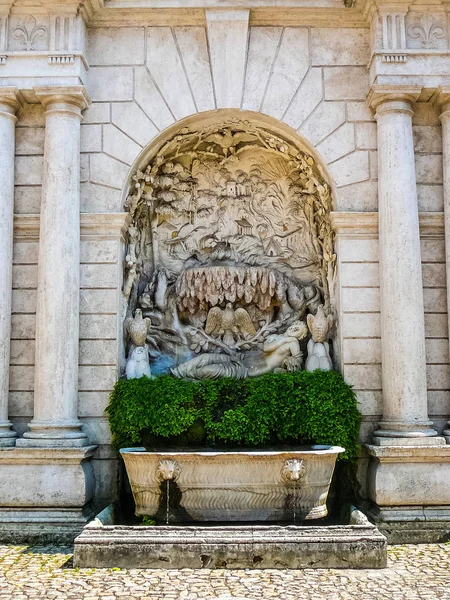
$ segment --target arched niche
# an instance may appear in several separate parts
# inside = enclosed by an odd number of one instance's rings
[[[126,304],[125,327],[128,333],[126,352],[129,357],[137,344],[129,330],[137,320],[147,319],[146,345],[152,374],[171,371],[181,376],[188,372],[178,368],[197,356],[216,355],[219,361],[239,361],[243,355],[265,359],[269,336],[289,336],[294,329],[304,352],[308,337],[306,325],[308,314],[316,315],[319,306],[323,306],[328,338],[331,334],[331,322],[336,322],[335,295],[336,259],[330,213],[332,209],[332,185],[320,161],[310,146],[295,133],[272,118],[245,111],[220,110],[194,116],[177,123],[160,135],[137,159],[131,170],[124,195],[124,207],[131,214],[126,239],[123,294]],[[291,354],[269,371],[304,368],[304,357]],[[219,373],[245,377],[249,370],[225,370]]]

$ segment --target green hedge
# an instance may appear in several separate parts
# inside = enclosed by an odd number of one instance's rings
[[[113,390],[107,410],[116,448],[143,445],[150,449],[177,447],[259,447],[311,444],[342,445],[346,450],[343,459],[353,459],[356,455],[360,417],[354,392],[338,372],[317,371],[310,373],[305,371],[281,374],[269,374],[261,377],[238,380],[225,378],[213,381],[191,382],[164,375],[151,379],[145,378],[118,381]]]

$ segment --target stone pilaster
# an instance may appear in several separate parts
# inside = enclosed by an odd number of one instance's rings
[[[378,133],[379,229],[382,359],[383,417],[375,436],[375,443],[382,445],[443,443],[443,438],[428,439],[438,435],[428,417],[423,296],[419,225],[412,125],[412,104],[418,97],[420,89],[409,89],[376,87],[371,90],[368,102],[376,111]]]
[[[8,404],[10,349],[11,325],[12,283],[13,235],[14,192],[15,125],[17,120],[15,114],[19,106],[19,96],[16,88],[4,87],[0,89],[0,447],[14,446],[16,434],[11,428],[8,418]]]
[[[30,429],[19,442],[18,446],[35,446],[58,447],[85,446],[88,442],[77,416],[78,396],[79,283],[80,229],[80,133],[81,110],[87,107],[89,99],[83,86],[36,88],[36,93],[45,108],[45,145],[40,230],[36,327],[36,345],[34,403],[34,417],[29,425]]]
[[[440,118],[442,126],[443,156],[443,173],[444,195],[444,219],[445,241],[446,274],[447,286],[447,308],[449,328],[449,338],[450,336],[450,86],[446,86],[438,90],[435,96],[435,101],[440,107],[441,111]],[[447,428],[444,433],[447,443],[450,443],[450,420]]]

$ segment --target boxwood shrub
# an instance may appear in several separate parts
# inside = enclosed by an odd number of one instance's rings
[[[296,446],[307,444],[340,445],[347,450],[340,460],[348,460],[356,457],[360,417],[354,392],[338,372],[317,371],[310,373],[305,371],[270,375],[239,380],[225,378],[211,381],[192,382],[166,375],[150,378],[119,380],[112,391],[107,409],[115,447],[144,446],[149,449],[192,448],[210,448],[223,449],[240,447],[257,448]]]

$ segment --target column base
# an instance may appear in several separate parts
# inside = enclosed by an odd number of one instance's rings
[[[371,458],[367,476],[369,496],[374,505],[371,515],[382,532],[387,536],[390,543],[417,543],[431,541],[441,541],[447,539],[450,533],[450,446],[441,442],[445,439],[441,437],[439,445],[404,445],[392,444],[388,446],[366,445]]]
[[[96,447],[90,446],[85,448],[7,448],[0,450],[0,541],[11,543],[71,543],[75,537],[92,515],[91,503],[95,493],[95,481],[91,459]]]
[[[450,506],[437,506],[433,507],[421,506],[389,507],[391,506],[379,507],[374,504],[368,512],[368,516],[376,524],[379,531],[385,535],[389,544],[403,544],[438,543],[447,542],[450,538]]]
[[[433,423],[427,419],[426,421],[410,423],[399,421],[383,421],[379,423],[379,429],[374,432],[374,443],[378,445],[386,445],[376,441],[385,438],[387,441],[387,445],[401,445],[391,441],[394,439],[405,440],[405,445],[440,445],[441,441],[436,444],[425,441],[429,438],[437,437],[438,433],[433,427]],[[413,442],[406,442],[406,440],[417,440]]]
[[[17,435],[17,433],[11,429],[11,423],[8,421],[0,422],[0,448],[5,447],[11,447],[15,446]]]
[[[445,438],[447,444],[450,444],[450,429],[447,429],[443,431],[443,435]]]
[[[89,441],[85,433],[81,432],[81,424],[77,421],[73,423],[65,423],[59,426],[53,423],[31,422],[29,425],[30,431],[23,433],[23,438],[19,438],[16,443],[16,447],[29,448],[72,448],[85,447],[89,445]]]

